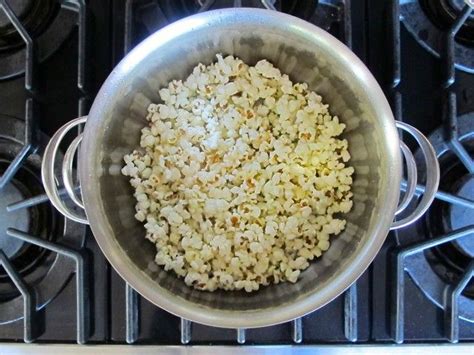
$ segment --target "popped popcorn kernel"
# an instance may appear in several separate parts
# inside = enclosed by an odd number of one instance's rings
[[[261,286],[283,282],[297,283],[301,273],[330,247],[330,239],[343,231],[347,223],[341,216],[352,209],[352,176],[355,170],[347,164],[350,159],[347,140],[339,138],[346,126],[336,116],[332,116],[322,97],[311,91],[305,83],[294,83],[265,59],[250,67],[237,57],[217,55],[217,62],[207,66],[199,63],[186,80],[174,80],[158,91],[162,102],[149,104],[147,118],[149,125],[143,128],[138,150],[125,156],[122,174],[129,177],[136,201],[135,218],[144,224],[147,239],[156,245],[155,262],[167,271],[172,271],[188,285],[202,291],[229,290],[257,291]]]

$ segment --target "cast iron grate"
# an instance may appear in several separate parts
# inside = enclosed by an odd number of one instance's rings
[[[25,87],[30,97],[26,100],[25,129],[23,146],[0,178],[0,190],[10,182],[29,156],[34,153],[38,147],[36,126],[37,120],[35,107],[37,104],[34,96],[37,85],[37,48],[34,40],[22,24],[9,5],[7,0],[0,0],[0,11],[4,13],[24,41],[25,45]],[[87,274],[88,263],[85,254],[81,251],[5,226],[9,236],[69,258],[73,260],[75,264],[76,283],[77,343],[86,343],[89,336],[89,323],[90,319]],[[60,0],[61,11],[72,11],[77,14],[78,38],[77,86],[82,94],[79,100],[79,115],[84,115],[87,105],[86,50],[86,4],[84,0]],[[25,281],[4,252],[0,249],[0,263],[20,293],[23,300],[24,341],[29,343],[34,341],[40,335],[35,323],[36,305],[36,297],[34,289],[29,285]],[[48,201],[48,197],[44,194],[16,202],[6,207],[8,212],[24,208],[29,208]]]
[[[456,108],[457,96],[454,87],[456,79],[455,72],[455,36],[473,11],[474,2],[467,0],[462,10],[453,23],[445,32],[442,57],[443,77],[443,102],[445,109],[442,115],[444,138],[451,152],[455,155],[470,174],[474,174],[474,163],[468,152],[462,144],[458,134],[458,117]],[[391,328],[392,337],[396,343],[404,343],[405,305],[405,259],[410,256],[421,253],[436,247],[474,234],[474,226],[472,224],[428,240],[414,243],[397,250],[394,269],[392,297]],[[402,95],[400,91],[401,73],[400,30],[400,0],[393,0],[391,4],[390,24],[393,61],[391,87],[392,105],[396,120],[403,120],[402,113]],[[455,343],[459,341],[459,313],[458,304],[460,295],[474,275],[474,260],[472,260],[457,283],[452,286],[446,286],[446,296],[444,301],[445,335],[449,341]],[[436,199],[468,209],[474,209],[474,201],[446,192],[438,191]],[[421,195],[426,189],[421,183],[416,189],[417,194]]]

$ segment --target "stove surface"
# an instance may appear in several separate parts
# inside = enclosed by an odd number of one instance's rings
[[[474,338],[474,280],[472,212],[474,208],[472,155],[474,150],[474,79],[472,15],[462,1],[282,0],[107,0],[103,1],[55,0],[30,1],[0,0],[0,266],[0,342],[10,342],[173,345],[180,344],[217,345],[257,344],[262,345],[295,344],[315,345],[471,342]],[[325,29],[347,44],[366,64],[378,80],[392,105],[396,118],[413,125],[429,136],[438,154],[442,178],[437,198],[425,216],[413,226],[389,234],[384,246],[372,265],[350,289],[322,309],[289,323],[258,329],[220,329],[189,322],[156,307],[141,297],[114,272],[100,251],[89,229],[65,219],[51,206],[44,194],[39,173],[43,150],[49,138],[60,126],[74,118],[86,114],[101,84],[120,59],[149,34],[184,16],[216,8],[236,6],[264,7],[264,5],[300,17]],[[424,173],[420,172],[421,182],[417,188],[418,196],[423,192]],[[445,34],[457,24],[458,31],[453,38]],[[11,12],[16,13],[19,21],[12,19]]]

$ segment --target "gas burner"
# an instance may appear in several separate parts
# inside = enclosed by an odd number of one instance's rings
[[[445,308],[445,294],[447,286],[457,284],[474,256],[474,235],[468,235],[427,249],[423,253],[419,253],[409,256],[405,265],[406,270],[417,285],[427,297],[441,308]],[[474,218],[474,210],[465,206],[461,206],[436,199],[421,222],[402,230],[398,231],[398,241],[403,245],[414,243],[442,236],[452,232],[472,225]],[[429,138],[437,153],[440,166],[441,176],[439,191],[474,201],[474,178],[451,150],[444,136],[444,130],[442,126],[432,133]],[[458,134],[460,142],[471,155],[474,153],[474,113],[469,113],[458,118]],[[471,281],[464,289],[459,299],[459,317],[474,323],[474,282]],[[416,153],[415,159],[420,162],[420,154]]]
[[[433,269],[438,275],[442,279],[447,283],[454,284],[461,276],[465,271],[474,255],[473,240],[472,236],[468,236],[449,243],[443,244],[427,251],[426,256]],[[474,210],[461,206],[451,204],[436,200],[431,207],[426,217],[426,229],[430,237],[446,234],[447,232],[469,226],[473,223],[473,216]],[[439,156],[439,160],[441,171],[440,190],[474,201],[473,178],[455,155],[451,151],[447,151]],[[463,144],[469,152],[474,152],[474,134],[470,137],[466,137]],[[464,294],[474,299],[474,283],[472,283],[464,289]],[[472,122],[473,117],[470,117],[471,123],[471,133],[474,129]]]
[[[69,35],[77,23],[77,14],[70,10],[58,0],[3,0],[12,10],[18,18],[21,24],[34,42],[36,51],[35,53],[36,59],[41,62],[54,53]],[[8,18],[3,10],[0,1],[0,79],[5,79],[22,74],[25,70],[26,61],[25,56],[25,43],[15,27]]]
[[[44,251],[34,246],[26,244],[19,240],[8,236],[6,230],[11,227],[25,231],[29,231],[33,234],[47,238],[51,235],[51,231],[55,226],[54,216],[50,208],[45,205],[36,206],[30,209],[21,209],[17,211],[10,212],[6,209],[8,205],[42,193],[41,183],[34,174],[32,170],[34,163],[29,162],[16,173],[14,179],[0,190],[0,248],[10,260],[20,275],[25,276],[35,271],[36,267],[44,257]],[[0,300],[4,300],[18,295],[16,288],[12,285],[6,272],[0,266]],[[10,158],[0,157],[0,175],[4,173],[11,162]],[[0,142],[0,147],[4,146]],[[2,154],[4,150],[2,147]]]
[[[5,253],[7,257],[11,259],[15,257],[23,247],[23,243],[19,240],[8,236],[6,232],[5,226],[10,226],[22,230],[29,230],[29,220],[30,216],[28,210],[21,210],[14,213],[10,213],[6,210],[8,205],[20,200],[24,199],[24,197],[20,190],[14,184],[10,183],[3,188],[1,193],[0,206],[0,230],[0,249]],[[6,169],[0,169],[4,171]]]
[[[451,229],[457,229],[465,227],[472,224],[474,220],[474,210],[464,208],[458,205],[452,205],[450,208],[449,214]],[[455,193],[457,195],[474,201],[474,174],[468,174],[459,180]],[[474,238],[462,238],[453,242],[454,245],[465,257],[474,259]]]
[[[461,11],[464,4],[464,0],[400,0],[400,16],[406,28],[414,37],[418,43],[434,55],[439,57],[443,50],[444,40],[446,36],[446,31]],[[472,13],[456,36],[456,40],[454,45],[455,63],[456,68],[470,73],[474,73],[474,17]]]
[[[465,4],[464,0],[420,0],[420,3],[425,12],[435,26],[444,31],[448,30],[452,25],[461,12]],[[461,43],[472,46],[474,45],[474,14],[471,15],[462,26],[455,38],[455,39]]]
[[[10,0],[8,3],[13,11],[32,38],[36,38],[45,30],[59,9],[58,10],[59,4],[57,4],[55,0],[40,0],[36,1],[30,0],[18,0],[14,1]],[[2,52],[24,46],[25,44],[20,35],[13,25],[9,20],[4,13],[0,13],[0,52]]]
[[[11,208],[12,204],[44,194],[40,176],[41,161],[44,147],[49,140],[42,133],[39,138],[39,147],[34,154],[28,156],[15,174],[11,181],[0,190],[0,248],[27,285],[35,290],[37,298],[36,308],[41,309],[57,295],[75,270],[74,262],[64,256],[57,254],[7,235],[6,230],[10,228],[14,228],[46,240],[77,248],[83,246],[85,235],[85,230],[82,226],[61,217],[49,203],[30,203],[28,208]],[[22,120],[10,116],[0,115],[0,177],[23,147],[25,125]],[[0,324],[10,322],[23,317],[23,298],[4,269],[0,266]]]

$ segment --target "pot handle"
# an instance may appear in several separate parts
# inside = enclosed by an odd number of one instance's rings
[[[85,224],[89,224],[87,219],[73,209],[69,208],[61,198],[56,184],[55,167],[56,156],[61,142],[67,133],[75,127],[86,122],[88,116],[84,116],[75,119],[62,126],[52,137],[45,149],[41,172],[43,184],[47,195],[56,209],[66,217],[79,223]],[[417,129],[403,122],[396,121],[396,126],[412,135],[420,146],[426,164],[427,178],[425,191],[420,202],[414,211],[408,216],[393,223],[390,229],[394,230],[405,227],[413,223],[423,215],[432,203],[438,188],[440,177],[439,165],[436,154],[428,139]],[[74,203],[84,211],[84,205],[81,199],[76,195],[73,180],[73,170],[72,166],[75,154],[82,140],[82,133],[73,140],[68,148],[64,156],[61,172],[67,194]],[[417,175],[416,163],[412,153],[406,145],[400,140],[400,147],[406,162],[407,168],[407,187],[406,192],[396,211],[396,216],[404,211],[410,203],[416,191]]]
[[[426,169],[426,188],[421,200],[413,212],[409,215],[393,223],[390,229],[395,230],[405,227],[413,223],[421,217],[427,210],[434,199],[439,186],[440,174],[440,169],[436,153],[428,139],[417,129],[412,126],[400,121],[396,121],[396,126],[413,136],[419,145],[425,161]],[[407,167],[407,187],[406,192],[396,211],[396,216],[402,212],[407,208],[415,194],[416,186],[418,177],[416,163],[412,153],[406,145],[400,140],[400,147],[404,157]]]
[[[84,224],[89,224],[88,220],[84,217],[85,213],[80,213],[66,205],[65,201],[62,200],[58,191],[57,180],[55,173],[55,166],[56,158],[60,143],[68,132],[75,127],[86,122],[88,116],[84,116],[75,119],[62,126],[52,137],[45,149],[44,155],[41,168],[41,174],[44,187],[46,193],[54,207],[62,214],[66,217],[76,222]],[[72,141],[64,156],[61,172],[66,191],[71,200],[80,208],[84,211],[84,206],[80,197],[76,196],[73,180],[73,160],[82,139],[82,133]]]
[[[267,9],[269,10],[273,10],[276,11],[276,9],[275,4],[274,6],[275,1],[265,0],[261,0],[262,5]]]

